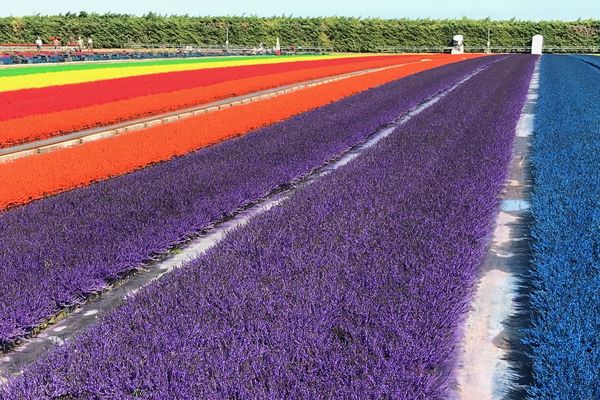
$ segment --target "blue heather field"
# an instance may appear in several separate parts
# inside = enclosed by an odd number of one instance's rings
[[[532,228],[534,260],[532,306],[532,327],[527,331],[526,340],[532,347],[532,357],[535,385],[529,389],[530,398],[559,400],[600,399],[600,226],[600,70],[590,64],[600,65],[600,57],[588,56],[581,57],[545,55],[541,62],[540,92],[536,113],[532,160],[534,179],[532,206],[534,224]]]

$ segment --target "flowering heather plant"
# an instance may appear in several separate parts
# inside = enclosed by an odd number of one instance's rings
[[[359,75],[256,102],[196,116],[172,123],[150,127],[131,134],[119,135],[32,157],[23,157],[8,163],[0,163],[0,180],[3,184],[3,189],[0,193],[0,210],[28,203],[34,200],[144,168],[144,167],[195,151],[199,149],[292,117],[358,93],[433,67],[455,62],[447,59],[406,65]]]
[[[532,324],[525,337],[525,342],[531,346],[534,384],[528,391],[532,399],[600,399],[600,227],[600,107],[600,71],[573,57],[547,55],[542,58],[540,90],[536,113],[532,160],[534,181],[532,200],[534,255],[532,276],[533,288],[531,296]],[[587,57],[588,61],[598,62],[595,57]]]
[[[598,68],[600,68],[600,57],[596,56],[586,55],[580,55],[576,56],[573,56],[589,64]]]
[[[397,57],[356,58],[295,62],[237,67],[217,68],[195,71],[173,72],[43,88],[8,92],[0,92],[0,104],[4,104],[0,111],[0,148],[25,142],[44,139],[75,131],[98,127],[142,117],[199,105],[219,100],[304,81],[366,69],[418,61],[422,56],[401,56]],[[432,63],[421,63],[425,66]]]
[[[20,337],[65,306],[77,303],[83,296],[105,288],[108,280],[136,267],[246,203],[258,199],[269,191],[298,177],[363,139],[380,126],[389,122],[424,99],[450,86],[482,64],[490,62],[489,57],[454,64],[408,77],[253,132],[247,135],[142,170],[41,200],[0,213],[0,306],[0,343],[5,345]]]
[[[350,163],[301,190],[291,198],[232,233],[206,255],[145,288],[75,340],[45,356],[7,386],[3,394],[8,399],[52,396],[166,399],[248,399],[252,398],[287,399],[441,399],[445,394],[445,369],[452,358],[456,329],[468,307],[468,301],[497,206],[497,196],[505,178],[515,127],[523,104],[535,58],[528,56],[510,56],[485,70]],[[368,115],[376,115],[382,105],[372,97],[364,117],[347,101],[343,106],[353,128]],[[396,82],[381,90],[389,102],[400,97]],[[455,104],[462,103],[464,112],[456,112]],[[391,118],[393,113],[372,126]]]

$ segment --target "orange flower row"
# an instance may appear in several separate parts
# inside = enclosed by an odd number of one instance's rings
[[[36,199],[63,191],[87,185],[92,182],[124,174],[207,146],[248,132],[324,105],[361,91],[425,70],[462,60],[460,58],[445,58],[396,67],[294,92],[277,97],[183,120],[171,124],[163,125],[45,154],[20,159],[0,165],[0,209],[29,202]]]
[[[423,56],[399,56],[339,65],[276,73],[264,76],[242,78],[205,86],[201,86],[165,93],[154,94],[67,110],[32,115],[0,121],[0,147],[5,147],[26,142],[43,139],[67,133],[110,124],[193,106],[288,84],[361,70],[403,63],[417,62]],[[159,77],[168,85],[168,75]],[[221,73],[227,74],[226,68]]]

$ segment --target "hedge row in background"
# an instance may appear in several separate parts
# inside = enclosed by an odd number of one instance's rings
[[[197,44],[224,45],[228,26],[230,44],[256,46],[262,41],[267,46],[273,46],[276,37],[280,37],[283,45],[317,46],[332,47],[340,51],[374,51],[381,47],[396,46],[400,47],[427,46],[435,47],[447,45],[454,34],[464,34],[467,47],[486,47],[488,27],[491,32],[491,47],[510,46],[529,46],[533,34],[543,34],[547,46],[600,46],[600,20],[580,20],[571,22],[551,21],[536,22],[513,20],[501,21],[462,19],[457,20],[352,18],[346,17],[303,18],[289,17],[214,17],[160,16],[152,13],[141,17],[116,14],[89,14],[83,13],[53,16],[0,17],[0,43],[32,43],[39,34],[45,41],[54,36],[59,36],[66,39],[93,35],[96,47],[122,47],[129,43],[160,44]]]

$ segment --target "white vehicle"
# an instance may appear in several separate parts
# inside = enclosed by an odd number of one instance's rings
[[[451,53],[452,54],[464,54],[464,39],[463,35],[454,35],[453,38],[453,47]]]

